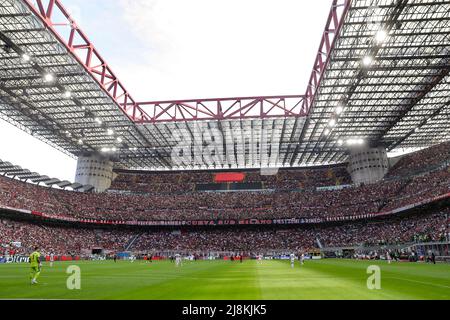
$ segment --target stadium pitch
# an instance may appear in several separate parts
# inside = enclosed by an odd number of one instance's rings
[[[159,262],[147,263],[143,261],[119,261],[115,263],[111,261],[77,262],[81,272],[81,290],[71,290],[67,289],[67,268],[76,263],[60,262],[51,267],[45,262],[37,285],[31,285],[29,281],[29,266],[25,264],[14,264],[0,265],[0,299],[101,299],[112,300],[116,299],[187,300],[296,300],[323,299],[327,300],[342,299],[370,300],[423,299],[450,299],[450,265],[446,264],[428,265],[430,264],[394,263],[390,265],[382,261],[362,261],[340,260],[307,261],[303,267],[298,264],[292,269],[287,261],[264,261],[260,264],[255,260],[241,262],[211,261],[184,262],[183,266],[178,268],[170,262]],[[367,279],[371,276],[366,272],[369,265],[378,265],[381,271],[381,289],[369,290],[367,286]]]

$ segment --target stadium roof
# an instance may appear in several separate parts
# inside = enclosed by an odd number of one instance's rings
[[[429,146],[449,139],[450,81],[450,1],[404,0],[334,0],[325,29],[306,93],[292,96],[215,99],[194,99],[186,101],[136,102],[102,57],[61,4],[62,0],[5,0],[0,3],[0,117],[74,157],[93,151],[115,157],[118,169],[193,169],[277,167],[295,167],[341,163],[347,160],[350,144],[384,145],[390,152],[403,148]],[[224,159],[224,166],[215,157],[223,151],[216,149],[212,157],[200,157],[196,166],[183,162],[174,165],[171,155],[177,141],[173,133],[180,129],[193,140],[200,140],[201,128],[207,127],[207,133],[218,132],[242,140],[232,144],[232,151]],[[249,147],[244,139],[255,139],[264,131],[271,147],[267,156],[260,156],[261,146]]]
[[[39,173],[33,172],[27,169],[24,169],[19,166],[14,165],[9,162],[5,162],[0,159],[0,175],[6,176],[27,182],[28,181],[39,184],[43,183],[49,187],[53,187],[56,186],[60,188],[71,188],[72,190],[79,191],[89,192],[94,190],[94,187],[90,185],[83,185],[78,183],[74,183],[67,181],[62,181],[56,178],[50,178],[44,175],[40,175]]]

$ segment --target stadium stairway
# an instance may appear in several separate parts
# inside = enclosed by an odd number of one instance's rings
[[[323,246],[319,238],[316,238],[316,242],[320,250],[321,248],[322,250]]]
[[[142,233],[140,233],[131,238],[127,244],[126,245],[124,249],[124,251],[129,251],[130,249],[133,245],[142,235]]]

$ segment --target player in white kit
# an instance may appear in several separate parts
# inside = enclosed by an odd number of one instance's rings
[[[386,257],[389,265],[390,263],[391,265],[392,259],[391,255],[389,251],[386,252]]]
[[[52,253],[50,253],[50,261],[49,259],[50,263],[50,267],[53,267],[54,258],[54,254]]]
[[[300,257],[300,264],[303,265],[304,265],[304,262],[305,256],[303,252]]]
[[[295,255],[293,254],[290,255],[290,260],[291,268],[294,268],[295,266]]]
[[[262,264],[262,255],[261,254],[257,256],[257,258],[258,264]]]
[[[176,254],[175,257],[175,261],[176,267],[182,266],[182,259],[180,255],[178,254]]]

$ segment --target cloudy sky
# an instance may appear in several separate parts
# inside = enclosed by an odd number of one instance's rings
[[[304,94],[332,0],[269,0],[113,0],[62,0],[63,3],[137,101],[270,95]],[[73,180],[77,161],[25,134],[0,120],[0,135],[8,139],[0,139],[0,159],[14,163],[37,172],[62,179]]]

